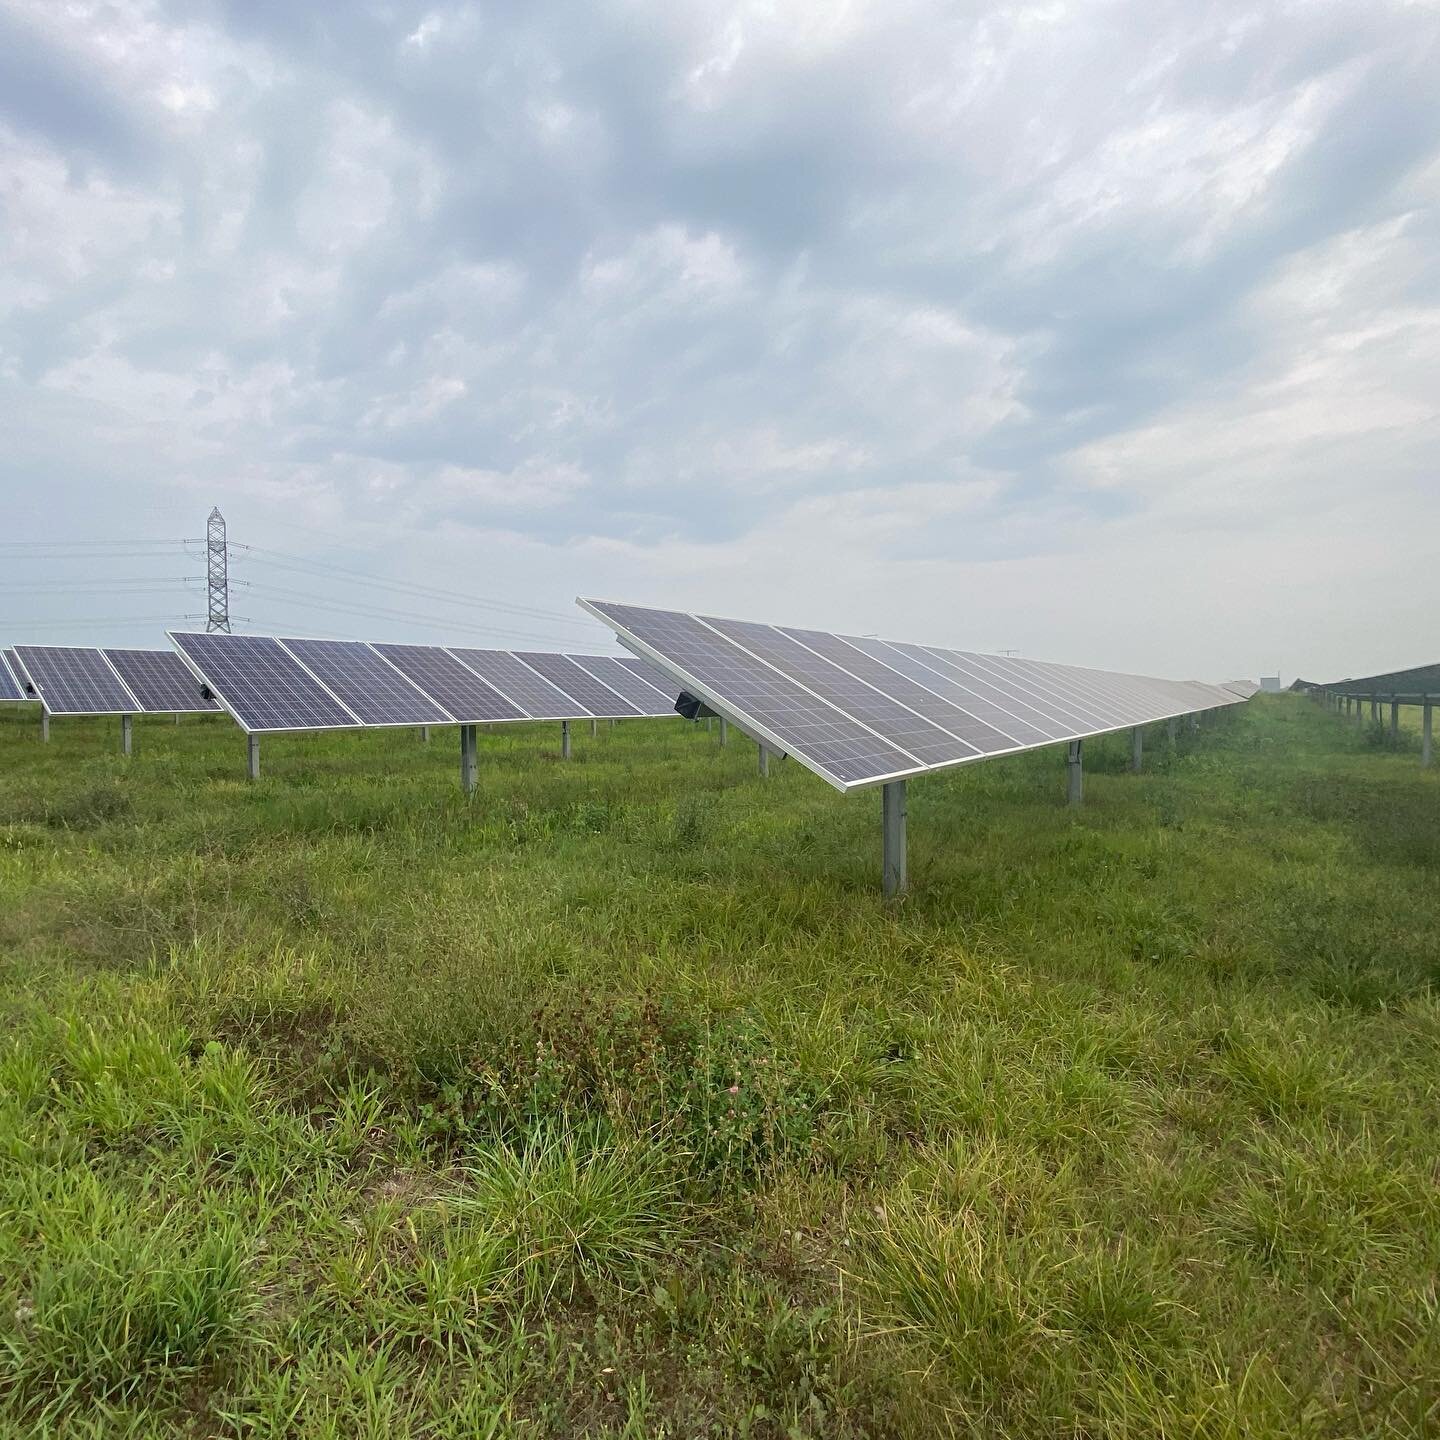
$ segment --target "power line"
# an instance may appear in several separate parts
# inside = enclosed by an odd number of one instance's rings
[[[236,543],[230,549],[245,552],[245,558],[254,557],[254,562],[305,574],[345,576],[364,585],[452,604],[490,609],[528,619],[538,619],[590,629],[590,623],[562,613],[503,600],[404,581],[382,579],[327,562],[310,560],[264,548]]]
[[[22,631],[68,629],[83,627],[87,629],[108,628],[145,624],[169,625],[181,620],[197,620],[205,617],[198,615],[171,614],[122,617],[108,617],[103,619],[82,617],[55,621],[25,622],[19,627]],[[13,642],[24,644],[24,640]]]
[[[247,581],[250,595],[343,614],[412,624],[419,623],[442,630],[546,643],[574,644],[574,640],[536,632],[512,630],[497,626],[466,624],[453,619],[385,607],[343,603],[291,590]]]

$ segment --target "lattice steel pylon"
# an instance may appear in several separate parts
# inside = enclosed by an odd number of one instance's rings
[[[228,604],[228,550],[225,521],[217,506],[209,514],[207,525],[207,588],[208,596],[207,633],[219,632],[232,633]]]

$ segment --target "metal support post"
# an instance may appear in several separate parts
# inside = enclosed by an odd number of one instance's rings
[[[1353,712],[1354,722],[1357,729],[1364,729],[1364,709],[1361,697],[1355,696],[1353,700]]]
[[[127,714],[121,716],[121,751],[124,756],[129,757],[132,753],[133,729],[131,716]]]
[[[721,717],[719,727],[719,744],[721,748],[727,747],[728,739],[728,722],[725,717]]]
[[[883,843],[883,891],[887,899],[904,893],[908,885],[906,847],[907,797],[905,780],[889,782],[882,787]]]
[[[1370,720],[1372,725],[1379,725],[1380,721],[1379,701],[1377,697],[1371,695],[1370,700]]]
[[[48,709],[42,708],[41,717],[41,735],[42,743],[48,743],[49,739],[49,714]]]
[[[247,777],[251,782],[258,780],[260,773],[260,736],[252,733],[247,735]]]
[[[1178,717],[1172,716],[1167,720],[1167,733],[1169,742],[1172,746],[1176,743],[1178,735]]]
[[[569,723],[567,720],[562,722],[561,751],[562,759],[567,760],[571,759],[571,743]]]
[[[477,783],[477,760],[478,750],[476,726],[472,724],[460,726],[460,760],[462,789],[464,794],[469,796],[474,794]]]
[[[1133,773],[1141,773],[1143,766],[1143,731],[1142,727],[1137,726],[1132,729],[1132,740],[1131,769]]]
[[[1400,702],[1396,699],[1392,699],[1390,703],[1390,739],[1393,744],[1398,744],[1399,736],[1399,720]]]
[[[759,742],[758,766],[759,774],[763,777],[768,777],[769,771],[769,753],[764,743]]]
[[[1067,802],[1073,808],[1081,806],[1083,794],[1083,740],[1069,741],[1067,756]]]
[[[1192,732],[1198,732],[1200,727],[1200,721],[1198,713],[1192,713],[1189,717],[1189,727]]]
[[[1427,768],[1432,764],[1433,754],[1433,701],[1428,697],[1424,700],[1422,715],[1422,741],[1421,762],[1422,768]]]
[[[590,733],[592,738],[596,738],[598,735],[598,719],[592,718],[590,722]]]
[[[422,743],[428,743],[430,739],[430,728],[427,724],[420,727],[420,739]]]

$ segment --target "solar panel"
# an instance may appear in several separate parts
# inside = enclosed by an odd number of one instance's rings
[[[362,723],[273,637],[190,632],[170,632],[171,640],[243,729],[250,733],[355,728]]]
[[[481,678],[452,654],[440,647],[402,644],[377,644],[373,647],[428,696],[439,703],[458,723],[469,724],[528,719],[526,712]]]
[[[280,637],[280,643],[367,726],[401,726],[450,723],[454,718],[370,646],[361,642]]]
[[[592,717],[590,711],[506,651],[450,647],[450,653],[522,709],[531,719],[562,720]]]
[[[15,701],[22,701],[27,698],[22,685],[13,675],[9,666],[7,658],[0,656],[0,701],[10,702]]]
[[[589,715],[601,718],[621,718],[638,716],[641,712],[615,692],[576,665],[565,655],[534,652],[513,652],[516,657],[586,708]]]
[[[976,755],[977,749],[917,711],[773,627],[767,625],[702,616],[698,618],[830,704],[848,714],[923,765],[938,764]]]
[[[641,677],[626,667],[616,658],[581,655],[569,655],[567,659],[613,690],[646,716],[662,716],[674,713],[674,697],[667,697]]]
[[[1056,743],[1238,702],[1241,697],[1224,688],[818,631],[583,600],[580,605],[612,627],[622,642],[771,748],[786,751],[841,790],[888,782],[989,756]]]
[[[975,752],[1004,750],[1014,745],[1010,739],[982,721],[961,706],[858,647],[858,643],[823,631],[787,629],[783,632],[841,666],[856,676],[893,697],[957,737]]]
[[[50,714],[94,715],[139,713],[143,708],[131,694],[98,649],[85,647],[17,646],[16,652],[34,689]]]
[[[166,714],[215,712],[221,708],[216,701],[204,697],[202,684],[180,656],[172,651],[106,648],[102,653],[119,675],[144,712]]]
[[[688,614],[595,602],[581,602],[666,669],[685,690],[713,700],[750,732],[762,737],[777,751],[794,754],[841,790],[879,777],[914,773],[924,768],[912,757]]]

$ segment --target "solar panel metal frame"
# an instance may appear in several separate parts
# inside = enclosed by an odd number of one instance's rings
[[[27,682],[34,690],[36,697],[50,716],[94,717],[135,715],[146,713],[100,647],[71,645],[19,645],[14,648],[17,657],[24,666]],[[54,704],[46,694],[44,685],[20,652],[25,651],[59,651],[97,656],[120,690],[133,703],[119,708],[108,706],[71,706]]]
[[[140,655],[174,661],[193,676],[194,672],[184,665],[183,657],[173,650],[155,650],[139,647],[103,647],[100,652],[115,671],[137,702],[146,702],[146,697],[137,686],[137,680],[124,674],[115,657]],[[142,708],[133,713],[151,715],[204,714],[221,714],[223,709],[216,701],[197,706],[173,706],[144,703]]]
[[[604,607],[608,605],[627,610],[650,610],[658,615],[681,615],[704,626],[731,644],[738,643],[692,612],[657,611],[652,608],[577,597],[577,604],[615,632],[623,645],[637,655],[679,678],[685,689],[777,753],[791,752],[796,760],[843,793],[856,789],[871,788],[918,775],[934,773],[987,759],[1117,732],[1183,715],[1244,702],[1243,698],[1221,687],[1192,682],[1178,682],[1084,667],[1054,666],[1057,679],[1073,671],[1095,686],[1103,679],[1111,681],[1123,704],[1127,695],[1135,697],[1135,703],[1144,702],[1141,711],[1094,727],[1077,730],[1068,727],[1060,733],[1000,750],[982,750],[972,754],[927,764],[917,763],[914,768],[847,781],[840,778],[778,736],[777,732],[748,715],[712,686],[705,684],[674,659],[647,642],[620,621],[605,613]],[[780,665],[763,658],[746,649],[746,653],[810,695],[815,693]],[[879,734],[833,701],[825,701],[828,706],[854,723]],[[879,641],[877,647],[890,647],[911,659],[899,646],[908,642]],[[767,625],[782,635],[797,627]],[[852,644],[850,638],[835,632],[814,632],[829,635]],[[1031,661],[1028,666],[1050,668],[1052,662]],[[935,659],[943,661],[945,650],[935,647]],[[883,660],[867,647],[860,653]],[[943,680],[949,677],[936,666],[935,673]],[[954,651],[955,655],[963,657],[976,652]],[[931,648],[910,645],[910,649],[926,651]],[[855,676],[872,689],[879,688]],[[897,670],[897,674],[909,677],[907,671]],[[1034,682],[1033,677],[1025,683],[1028,689]],[[958,676],[966,672],[954,666]],[[963,708],[959,701],[952,699],[951,703]],[[1000,682],[998,676],[995,685],[986,688],[997,688]],[[895,749],[902,748],[889,741]],[[922,678],[915,683],[925,684]]]
[[[167,635],[187,664],[231,716],[239,728],[247,734],[300,734],[375,728],[368,727],[316,676],[284,647],[275,635],[222,636],[221,640],[267,640],[277,645],[285,657],[302,669],[308,678],[352,719],[347,724],[311,724],[291,726],[251,726],[242,719],[235,706],[216,683],[182,647],[178,636],[195,636],[201,638],[215,638],[206,632],[184,631],[166,631]]]

